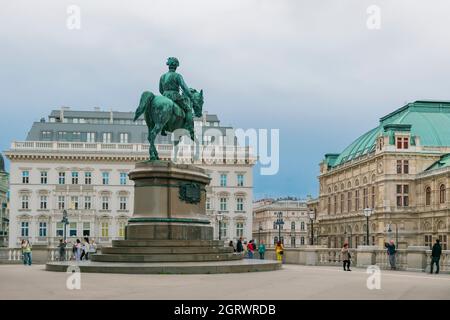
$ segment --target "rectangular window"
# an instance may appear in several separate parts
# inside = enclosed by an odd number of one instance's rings
[[[72,141],[78,142],[81,141],[81,133],[79,132],[72,132]]]
[[[78,179],[79,175],[78,172],[72,172],[72,184],[76,185],[77,183],[78,185]]]
[[[58,209],[61,210],[65,209],[65,196],[58,196]]]
[[[56,225],[56,232],[55,236],[58,237],[63,237],[64,235],[64,226],[62,222],[57,222]]]
[[[123,238],[124,236],[125,238],[125,222],[119,222],[118,227],[118,236]]]
[[[42,131],[42,140],[49,141],[53,140],[52,139],[52,132],[50,131]]]
[[[300,225],[300,227],[301,231],[305,231],[305,223],[302,221]]]
[[[401,174],[402,172],[402,160],[397,160],[397,168],[396,166],[397,170],[397,174]]]
[[[69,225],[69,236],[72,237],[76,237],[77,235],[77,223],[75,222],[71,222]]]
[[[220,211],[227,211],[227,198],[220,198]]]
[[[86,210],[90,210],[92,206],[91,199],[91,197],[89,196],[85,196],[84,199],[84,209]]]
[[[363,208],[368,208],[369,205],[368,200],[368,188],[364,188],[363,191]]]
[[[40,199],[40,209],[45,210],[47,209],[47,196],[41,196]]]
[[[402,149],[402,139],[401,137],[397,137],[396,141],[397,139],[397,149]]]
[[[63,131],[59,131],[61,132],[58,132],[58,141],[66,141],[67,139],[67,132]]]
[[[27,222],[21,222],[21,236],[24,237],[28,237],[29,235],[29,223]]]
[[[90,235],[90,222],[83,222],[83,237],[89,237]]]
[[[237,177],[237,186],[242,187],[244,186],[244,175],[242,174],[238,174]]]
[[[120,175],[120,184],[122,185],[126,185],[127,183],[127,173],[123,172],[121,172]]]
[[[109,133],[105,132],[104,134],[103,132],[103,143],[111,143],[111,133]]]
[[[211,210],[211,200],[208,196],[206,199],[206,208],[207,210]]]
[[[85,179],[85,184],[87,185],[91,185],[92,181],[92,172],[86,172],[84,173]]]
[[[243,237],[244,225],[243,223],[237,223],[236,226],[236,237],[238,238]]]
[[[221,222],[220,226],[221,238],[226,237],[227,235],[227,228],[228,224],[225,222]]]
[[[404,160],[403,163],[403,172],[404,174],[408,174],[409,172],[409,160]]]
[[[360,202],[359,195],[359,190],[355,190],[355,209],[356,211],[360,209],[360,204],[359,206]]]
[[[370,207],[375,208],[375,186],[372,186],[371,189],[371,202],[372,206]]]
[[[103,196],[102,199],[102,210],[109,210],[109,197],[107,196]]]
[[[343,213],[344,209],[345,197],[343,192],[340,196],[340,213]]]
[[[439,235],[438,238],[439,238],[442,249],[443,250],[447,250],[447,235]]]
[[[347,211],[350,212],[352,211],[352,201],[351,196],[352,198],[352,192],[348,192],[347,197]]]
[[[25,184],[29,184],[29,171],[22,171],[22,183]]]
[[[87,136],[86,142],[91,143],[95,143],[96,141],[96,136],[95,132],[89,132],[88,131]]]
[[[408,149],[409,147],[409,139],[408,137],[404,137],[403,140],[403,149]]]
[[[39,222],[39,237],[47,237],[47,223],[45,222]]]
[[[22,209],[26,210],[29,209],[29,197],[26,195],[24,195],[21,197]]]
[[[109,172],[102,172],[102,184],[104,185],[108,185],[109,183]]]
[[[331,199],[332,198],[328,197],[327,206],[327,213],[330,214],[331,212]]]
[[[79,200],[78,196],[71,196],[71,200],[70,209],[74,210],[78,210],[79,208]]]
[[[48,173],[45,171],[41,171],[40,175],[41,174],[40,180],[41,184],[47,184],[48,178]]]
[[[128,133],[120,133],[120,143],[128,143],[128,139],[129,135]]]
[[[236,199],[237,203],[237,211],[244,211],[244,199],[240,197]]]
[[[109,235],[109,224],[106,222],[102,222],[101,225],[101,236],[104,237],[108,237]]]
[[[220,177],[220,186],[223,187],[227,186],[227,175],[225,174],[221,174]]]
[[[398,185],[396,186],[397,196],[397,207],[408,207],[409,205],[409,185]]]
[[[64,185],[65,183],[65,172],[59,172],[58,175],[58,182],[60,185]]]
[[[337,212],[337,205],[338,207],[337,201],[337,197],[335,194],[333,198],[334,198],[334,214],[338,213]]]
[[[123,196],[122,196],[119,198],[120,210],[127,210],[127,197]]]

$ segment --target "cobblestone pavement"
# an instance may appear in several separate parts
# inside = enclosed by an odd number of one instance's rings
[[[0,299],[196,299],[347,299],[450,299],[450,275],[446,274],[433,275],[415,272],[381,271],[381,289],[368,290],[366,283],[368,276],[365,269],[354,268],[352,272],[345,272],[335,267],[316,267],[293,265],[284,265],[281,271],[264,272],[232,274],[194,275],[143,275],[99,274],[87,273],[81,274],[81,290],[69,290],[66,286],[66,281],[70,274],[44,271],[44,265],[35,265],[28,267],[21,265],[0,265]]]

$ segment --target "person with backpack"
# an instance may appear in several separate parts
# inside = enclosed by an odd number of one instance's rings
[[[389,258],[389,262],[391,267],[391,270],[396,270],[396,248],[394,242],[394,240],[390,240],[390,243],[385,243],[385,247],[387,248],[387,254]]]
[[[439,272],[439,267],[440,259],[442,252],[442,248],[440,244],[440,240],[438,239],[436,239],[436,241],[432,248],[431,261],[431,265],[430,274],[434,273],[433,272],[433,267],[435,263],[436,265],[436,274],[440,273]]]

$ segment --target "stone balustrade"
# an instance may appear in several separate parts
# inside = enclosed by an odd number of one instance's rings
[[[60,261],[59,248],[40,247],[34,246],[32,250],[32,264],[44,264],[50,261]],[[23,262],[22,251],[20,248],[0,248],[0,264],[19,264]],[[65,249],[65,260],[73,260],[74,257],[71,246]]]

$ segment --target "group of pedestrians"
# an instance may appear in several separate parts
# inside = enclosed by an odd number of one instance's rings
[[[237,242],[236,247],[235,247],[233,242],[232,239],[229,243],[229,247],[232,247],[234,252],[237,253],[241,254],[242,253],[244,257],[249,259],[253,259],[256,251],[258,251],[259,257],[260,259],[264,259],[264,255],[266,250],[266,248],[263,242],[261,242],[257,247],[255,242],[252,238],[247,244],[247,241],[243,241],[243,237],[240,237]]]
[[[436,238],[436,241],[432,248],[431,256],[431,260],[430,273],[431,275],[433,273],[434,265],[436,265],[436,274],[440,273],[439,272],[439,267],[440,259],[442,252],[442,248],[440,244],[440,240]],[[394,240],[390,240],[384,244],[389,261],[391,271],[397,269],[396,264],[396,257],[397,251]],[[351,259],[351,255],[348,247],[348,243],[344,243],[343,247],[341,250],[341,259],[343,263],[343,267],[344,271],[351,271],[350,266]]]
[[[97,251],[97,247],[94,240],[89,241],[89,238],[85,237],[82,243],[79,238],[73,243],[72,248],[72,259],[76,261],[89,260],[89,256]],[[61,239],[58,246],[59,254],[59,260],[63,262],[66,258],[66,251],[67,243]]]

